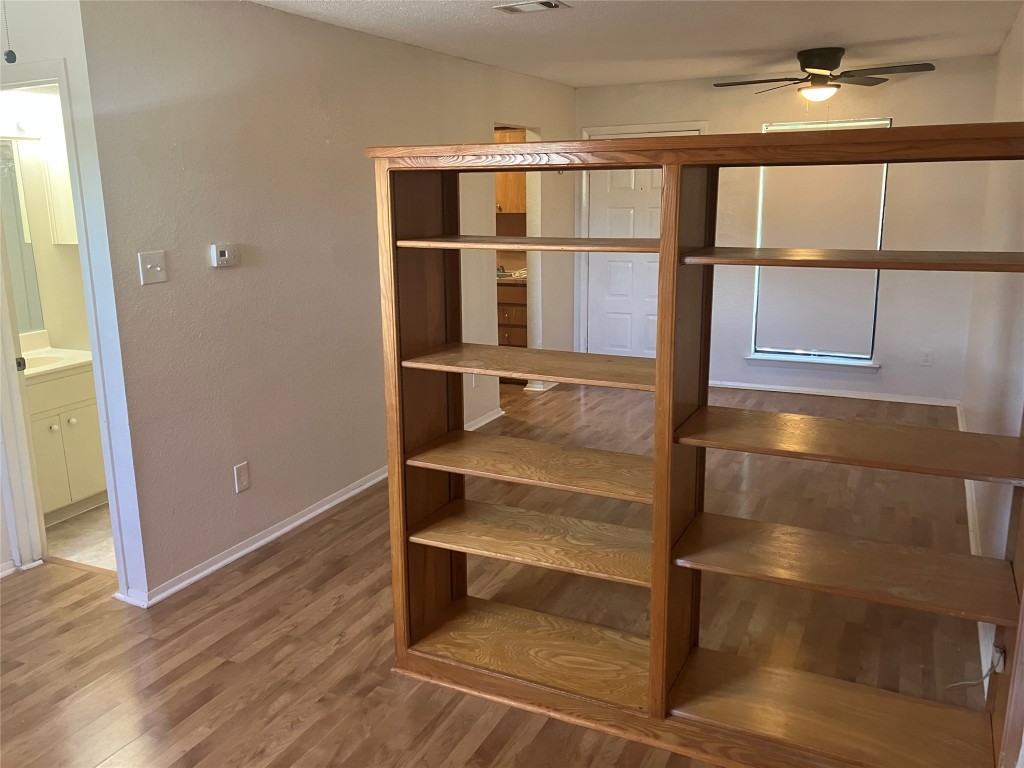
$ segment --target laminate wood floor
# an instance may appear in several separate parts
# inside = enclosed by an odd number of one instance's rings
[[[386,493],[379,485],[144,612],[111,599],[115,578],[52,563],[4,579],[0,588],[0,761],[5,768],[126,768],[264,766],[339,767],[708,768],[702,763],[392,674]],[[735,578],[708,576],[703,587],[701,645],[977,709],[983,706],[979,689],[945,691],[948,682],[980,676],[975,624]],[[839,532],[852,532],[959,552],[968,551],[963,483],[935,478],[714,451],[709,453],[708,510]],[[651,449],[651,394],[561,386],[541,395],[503,386],[505,416],[483,428],[487,432],[642,453]],[[645,589],[471,557],[470,594],[631,630],[646,630],[648,615]],[[717,404],[956,427],[950,408],[724,390],[713,393]],[[634,525],[650,525],[648,506],[475,479],[466,484],[472,498]]]

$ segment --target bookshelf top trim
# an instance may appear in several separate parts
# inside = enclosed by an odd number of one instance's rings
[[[367,148],[366,156],[381,160],[390,170],[445,169],[468,171],[484,171],[508,168],[533,169],[655,167],[674,164],[724,166],[855,164],[1024,159],[1024,121],[843,130],[740,134],[717,134],[693,136],[580,140],[515,144],[474,144]]]

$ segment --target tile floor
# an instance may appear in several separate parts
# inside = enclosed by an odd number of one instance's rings
[[[109,507],[104,504],[89,511],[48,527],[46,531],[49,556],[116,571]]]

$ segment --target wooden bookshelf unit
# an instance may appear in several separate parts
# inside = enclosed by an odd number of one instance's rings
[[[1024,718],[1024,642],[1018,643],[1024,570],[1024,439],[708,406],[708,388],[713,280],[715,265],[801,266],[875,269],[1024,272],[1024,253],[718,248],[714,236],[720,167],[1024,160],[1024,122],[818,132],[598,140],[543,143],[370,148],[376,171],[383,324],[396,671],[721,765],[740,768],[1014,768],[1020,755]],[[988,711],[974,711],[801,671],[767,666],[699,646],[700,578],[704,570],[998,625],[996,641],[1007,649],[1006,668],[990,679]],[[706,448],[713,448],[1014,485],[1007,551],[1002,559],[952,554],[708,513],[702,509]],[[654,360],[463,343],[461,324],[460,259],[476,250],[659,253],[657,346]],[[510,170],[662,168],[663,185],[659,239],[510,238],[462,234],[458,219],[460,173]],[[461,375],[468,373],[647,391],[654,396],[653,457],[464,431]],[[467,555],[494,558],[649,589],[650,632],[643,636],[467,595]],[[643,530],[465,499],[466,475],[651,505],[651,529]]]

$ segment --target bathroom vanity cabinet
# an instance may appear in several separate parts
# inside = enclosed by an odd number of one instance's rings
[[[26,379],[26,390],[38,482],[44,514],[104,492],[106,486],[100,439],[98,412],[91,368],[62,375],[58,372],[36,379]]]

